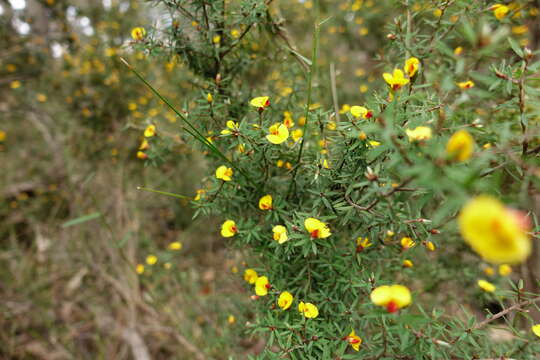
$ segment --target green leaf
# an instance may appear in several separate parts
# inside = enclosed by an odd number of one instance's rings
[[[79,217],[68,221],[61,225],[62,228],[66,228],[69,227],[90,221],[100,217],[102,213],[96,212],[90,214]]]

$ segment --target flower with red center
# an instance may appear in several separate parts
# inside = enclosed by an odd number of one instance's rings
[[[261,97],[256,97],[251,100],[250,103],[251,106],[257,107],[260,112],[262,112],[266,107],[270,106],[269,96],[263,96]]]
[[[236,224],[233,220],[227,220],[222,224],[221,229],[221,234],[222,236],[227,238],[229,237],[233,237],[238,231]]]
[[[409,305],[412,301],[410,290],[406,287],[402,285],[384,285],[376,288],[372,291],[370,296],[371,300],[375,305],[385,307],[387,311],[391,313],[396,312],[400,309]]]
[[[346,340],[348,342],[355,351],[359,351],[362,340],[357,334],[356,336],[354,329],[352,329],[351,333],[343,339]]]
[[[262,277],[258,277],[255,283],[255,291],[258,296],[265,296],[268,294],[268,290],[272,287],[271,286],[267,277],[265,276],[260,276]]]
[[[327,224],[317,219],[313,218],[307,218],[304,223],[304,225],[306,229],[310,234],[312,239],[319,238],[326,238],[330,236],[331,234],[330,230]]]
[[[270,195],[264,195],[266,196],[261,197],[259,201],[259,208],[262,210],[271,210],[272,208],[272,196]]]

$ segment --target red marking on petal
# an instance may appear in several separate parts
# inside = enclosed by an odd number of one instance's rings
[[[387,304],[386,308],[389,313],[393,313],[398,311],[399,309],[399,307],[396,302],[392,301],[391,301]]]

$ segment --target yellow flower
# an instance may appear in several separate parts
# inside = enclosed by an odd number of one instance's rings
[[[280,244],[281,244],[285,242],[289,240],[288,239],[287,230],[285,226],[279,225],[277,225],[272,228],[273,233],[273,239],[279,243]]]
[[[284,115],[283,124],[288,128],[290,128],[294,126],[294,120],[293,120],[291,112],[288,111],[284,111]]]
[[[362,251],[368,247],[372,246],[372,244],[369,239],[368,237],[363,237],[365,238],[359,237],[356,240],[356,252],[358,253]]]
[[[208,93],[206,98],[207,98],[208,103],[212,103],[213,101],[213,95],[210,93]]]
[[[246,269],[244,273],[244,280],[250,284],[255,284],[256,281],[258,277],[258,275],[256,271],[250,268],[248,269]]]
[[[254,98],[250,101],[250,105],[256,107],[261,111],[263,110],[270,105],[269,97],[267,96],[261,96],[263,97],[258,97]]]
[[[329,229],[327,224],[317,219],[313,218],[307,218],[304,223],[304,225],[306,229],[310,234],[312,239],[313,238],[326,238],[330,236],[331,234],[330,229]]]
[[[7,136],[6,132],[5,131],[1,131],[0,129],[0,142],[6,141],[5,140]]]
[[[218,35],[214,35],[216,36],[213,36],[212,40],[214,44],[219,44],[221,41],[221,37]]]
[[[145,139],[144,138],[140,145],[138,149],[139,150],[145,150],[149,149],[150,146],[147,140]]]
[[[38,101],[43,103],[46,102],[47,98],[48,97],[44,94],[40,93],[38,94],[37,94],[36,98]]]
[[[368,143],[370,146],[374,148],[380,146],[381,144],[380,142],[373,140],[369,141],[368,142]]]
[[[483,290],[487,292],[493,292],[496,290],[496,286],[489,282],[481,279],[482,280],[478,280],[477,285]]]
[[[536,324],[531,327],[531,329],[536,336],[540,337],[540,324]]]
[[[132,29],[131,34],[132,38],[137,41],[139,41],[143,40],[146,35],[146,32],[145,28],[141,27],[136,27]]]
[[[298,308],[299,312],[303,314],[304,317],[309,318],[315,318],[319,315],[318,309],[314,304],[310,303],[299,302]]]
[[[491,5],[490,10],[492,10],[495,17],[499,20],[503,19],[507,14],[510,10],[510,9],[508,6],[500,4],[496,4],[492,6]]]
[[[419,66],[420,62],[419,59],[415,58],[416,57],[412,57],[408,59],[407,59],[405,63],[405,67],[404,68],[409,78],[411,78],[417,73]]]
[[[228,121],[227,121],[226,125],[228,129],[225,129],[221,131],[221,132],[222,135],[226,135],[231,134],[231,130],[234,132],[238,132],[239,128],[239,124],[238,123],[231,120],[230,120]]]
[[[265,296],[268,294],[268,290],[272,287],[271,286],[266,276],[260,276],[262,277],[258,277],[255,283],[255,291],[258,296]]]
[[[261,197],[259,201],[259,208],[262,210],[271,210],[272,208],[272,196],[270,195],[264,195],[266,196]]]
[[[432,131],[430,127],[424,126],[419,126],[412,130],[410,129],[406,129],[406,133],[408,137],[410,142],[421,141],[427,140],[431,138],[432,136]]]
[[[293,295],[289,292],[285,291],[281,293],[278,299],[278,305],[281,309],[286,310],[292,305],[293,299]]]
[[[232,37],[236,39],[240,37],[241,33],[239,29],[232,29],[230,33]]]
[[[430,251],[435,251],[436,249],[436,247],[434,243],[430,241],[427,241],[426,246],[426,248]]]
[[[157,263],[158,259],[155,255],[148,255],[146,258],[146,263],[149,265],[153,265]]]
[[[289,132],[287,128],[284,124],[280,123],[276,123],[269,128],[269,132],[270,134],[266,136],[269,142],[273,143],[274,144],[280,144],[287,140],[289,136]]]
[[[135,269],[136,273],[140,275],[141,274],[143,274],[145,270],[145,266],[142,264],[137,264]]]
[[[170,262],[167,262],[163,264],[163,267],[167,270],[171,269],[172,265]]]
[[[236,319],[234,315],[229,315],[227,319],[227,322],[232,325],[233,324],[236,322]]]
[[[506,208],[500,201],[490,196],[482,195],[473,199],[463,207],[460,213],[458,220],[461,233],[464,239],[482,258],[493,263],[506,263],[513,264],[522,262],[528,257],[531,251],[531,242],[527,234],[526,229],[527,218],[522,214],[515,210]]]
[[[294,141],[295,142],[299,141],[302,138],[303,134],[303,130],[301,129],[296,129],[292,131],[292,138]]]
[[[495,272],[495,271],[492,267],[488,266],[483,269],[483,270],[485,274],[489,276],[493,276]]]
[[[512,273],[512,269],[510,265],[506,264],[501,264],[498,269],[500,275],[503,276],[507,276],[511,274]]]
[[[182,244],[181,242],[175,241],[177,242],[172,242],[168,245],[168,249],[171,250],[176,251],[181,250],[183,245]]]
[[[284,162],[283,160],[279,160],[276,162],[276,166],[279,168],[283,167],[284,163]]]
[[[416,245],[415,241],[414,241],[409,237],[403,237],[400,242],[404,250],[410,249]]]
[[[467,130],[459,130],[451,136],[446,146],[446,151],[449,156],[453,159],[460,161],[464,161],[470,158],[473,152],[474,146],[474,139]]]
[[[341,114],[343,114],[350,111],[351,107],[351,106],[347,104],[343,104],[342,107],[339,112]]]
[[[355,117],[357,118],[361,117],[367,119],[367,118],[371,118],[373,115],[372,111],[371,111],[366,108],[362,106],[352,106],[350,109],[350,113]]]
[[[408,268],[412,268],[414,265],[412,261],[407,259],[405,260],[404,260],[402,264],[403,264],[404,267]]]
[[[202,195],[204,195],[206,192],[206,190],[202,189],[197,189],[196,191],[196,195],[194,199],[194,201],[197,201],[201,199]]]
[[[454,49],[454,54],[457,56],[461,55],[463,51],[463,47],[459,46]]]
[[[387,311],[392,313],[397,311],[402,308],[407,306],[411,303],[412,299],[410,291],[408,288],[402,285],[386,285],[378,287],[372,291],[370,296],[371,300],[375,305],[385,307]]]
[[[21,82],[17,80],[15,80],[10,83],[10,88],[12,89],[16,89],[20,87],[21,86]]]
[[[147,137],[151,137],[155,136],[156,132],[156,126],[152,124],[151,124],[147,126],[144,132],[144,136]]]
[[[143,160],[147,159],[148,157],[148,155],[142,151],[138,151],[137,154],[137,158]]]
[[[385,81],[389,84],[392,90],[397,90],[401,88],[401,86],[405,85],[409,83],[409,79],[405,78],[404,74],[402,70],[396,68],[395,70],[394,68],[393,74],[387,73],[383,73],[383,77]]]
[[[233,173],[233,169],[228,167],[224,165],[222,165],[216,169],[215,175],[217,179],[220,179],[224,181],[231,181],[232,179]]]
[[[327,123],[327,129],[331,131],[332,131],[336,130],[337,126],[336,122],[332,121],[331,121]]]
[[[222,224],[221,229],[221,236],[226,237],[224,238],[233,237],[238,231],[236,224],[233,220],[227,220]]]
[[[345,338],[347,342],[348,342],[355,351],[359,351],[362,340],[359,336],[356,335],[354,329],[352,329],[351,333]]]
[[[528,32],[528,28],[527,25],[521,25],[517,26],[513,26],[512,29],[512,33],[516,34],[517,35],[522,35]]]
[[[469,80],[468,80],[464,82],[458,82],[457,84],[459,88],[464,89],[469,89],[475,86],[475,83],[473,81]]]

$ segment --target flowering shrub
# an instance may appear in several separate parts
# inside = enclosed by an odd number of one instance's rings
[[[247,265],[244,275],[255,315],[246,322],[245,332],[264,336],[267,344],[260,358],[324,359],[363,358],[533,358],[540,348],[534,338],[539,326],[523,309],[538,302],[538,262],[532,253],[539,230],[535,214],[540,171],[538,167],[538,81],[534,76],[540,65],[516,28],[534,20],[538,12],[525,1],[487,6],[484,2],[456,1],[354,2],[341,7],[336,17],[363,21],[363,17],[377,19],[385,8],[387,34],[373,35],[382,44],[373,90],[341,106],[339,81],[332,63],[329,77],[324,75],[329,55],[318,50],[333,19],[322,20],[326,10],[320,3],[315,12],[310,59],[300,53],[286,34],[272,1],[217,2],[155,0],[154,4],[175,11],[165,28],[132,30],[137,46],[151,52],[167,52],[187,66],[204,89],[181,109],[148,83],[142,74],[128,65],[177,114],[183,125],[182,139],[206,153],[209,169],[193,202],[197,216],[223,216],[220,232],[228,246],[245,252]],[[504,310],[480,322],[468,311],[451,309],[478,303],[482,305],[493,303]],[[505,320],[505,329],[514,336],[512,342],[494,343],[486,330],[497,319]],[[512,272],[511,266],[529,260],[533,276],[504,278]],[[489,264],[498,264],[500,276],[488,271]],[[510,314],[520,313],[520,321],[511,321]],[[155,135],[161,137],[158,124]]]

